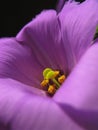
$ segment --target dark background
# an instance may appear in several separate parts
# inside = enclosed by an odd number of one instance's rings
[[[39,13],[44,9],[55,9],[56,3],[57,5],[57,0],[19,0],[21,1],[15,0],[12,1],[8,0],[3,0],[1,4],[0,2],[0,37],[6,37],[15,36],[23,26],[29,22],[35,15]],[[85,0],[77,0],[75,1],[79,1],[81,2]]]

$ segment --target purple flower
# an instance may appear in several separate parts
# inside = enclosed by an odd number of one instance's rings
[[[35,18],[21,30],[15,38],[5,38],[0,40],[0,130],[60,130],[82,130],[86,129],[91,130],[98,130],[98,68],[98,44],[98,40],[94,41],[93,40],[96,28],[98,24],[98,0],[87,0],[81,4],[74,2],[76,1],[71,2],[71,1],[66,2],[62,10],[57,14],[55,10],[44,11]],[[45,91],[41,89],[40,84],[43,78],[42,73],[45,68],[62,69],[68,76],[64,83],[60,87],[54,95],[53,97],[47,96]]]

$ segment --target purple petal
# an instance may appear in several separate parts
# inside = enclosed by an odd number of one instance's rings
[[[72,130],[73,127],[73,130],[83,130],[80,125],[71,118],[69,117],[67,111],[66,112],[66,113],[54,102],[50,99],[37,96],[34,95],[31,90],[26,90],[29,88],[25,87],[20,87],[24,85],[22,84],[21,84],[15,81],[16,80],[6,79],[0,79],[0,128],[4,129],[5,130],[9,129],[16,130],[32,130],[30,129],[37,130],[41,130],[39,129],[46,130]],[[70,112],[74,112],[72,108]],[[66,105],[66,111],[68,107]]]
[[[42,71],[38,65],[34,61],[34,55],[33,57],[31,49],[28,46],[18,43],[15,38],[8,38],[4,39],[1,39],[0,42],[0,77],[3,78],[11,78],[21,82],[28,85],[35,87],[39,87],[41,76],[40,77],[39,73],[42,73]],[[35,70],[36,68],[37,70],[37,71]]]
[[[72,6],[73,8],[75,4],[76,5],[80,2],[76,2],[75,0],[58,0],[57,7],[57,9],[58,13],[59,11],[61,16],[59,17],[62,17],[63,20],[62,14],[65,14],[66,12],[71,10],[72,8]],[[63,9],[62,10],[62,8],[63,8]],[[62,12],[60,12],[60,11],[61,11]]]
[[[58,7],[59,9],[60,7],[59,6],[63,5],[63,7],[61,11],[60,13],[59,11],[59,17],[61,22],[64,22],[64,18],[66,15],[68,13],[74,9],[78,4],[79,3],[72,0],[72,3],[71,0],[65,1],[67,0],[59,0]]]
[[[69,57],[66,59],[71,59],[67,61],[69,62],[68,64],[69,66],[74,63],[74,65],[71,65],[74,66],[78,60],[79,60],[81,56],[91,44],[93,39],[96,28],[96,27],[98,24],[98,15],[97,11],[98,7],[98,1],[96,0],[86,0],[86,1],[80,4],[74,3],[76,2],[69,3],[69,9],[67,4],[64,8],[59,15],[59,17],[61,24],[61,30],[63,38],[63,42],[66,54]],[[73,60],[74,58],[74,62]]]
[[[82,108],[80,109],[98,110],[98,54],[97,56],[98,50],[98,43],[97,43],[90,47],[81,59],[80,61],[69,76],[65,82],[62,86],[58,91],[54,97],[54,99],[62,103],[67,103],[73,106],[73,107]]]
[[[56,10],[58,11],[56,12],[60,12],[63,6],[64,6],[65,0],[59,0],[57,4]]]
[[[97,56],[98,50],[98,42],[88,49],[88,50],[81,59],[77,66],[75,67],[73,71],[69,76],[65,82],[54,96],[54,100],[55,100],[60,103],[62,108],[66,113],[67,110],[68,115],[70,116],[82,126],[83,126],[90,130],[97,130],[98,128],[98,91],[98,54]],[[72,108],[76,110],[75,111],[70,109],[70,107],[66,110],[66,108],[65,104],[68,104],[74,107]]]
[[[43,12],[39,15],[23,28],[17,36],[17,40],[22,43],[31,48],[34,56],[35,56],[35,62],[41,66],[42,68],[43,69],[47,67],[50,67],[54,69],[61,69],[63,67],[65,71],[65,63],[66,63],[64,59],[64,52],[62,52],[61,45],[61,34],[60,27],[57,15],[55,11],[53,10],[48,10],[50,11],[45,11]]]

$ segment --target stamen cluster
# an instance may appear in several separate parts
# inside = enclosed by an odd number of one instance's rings
[[[46,68],[45,70],[44,68],[43,75],[44,79],[43,80],[41,83],[41,85],[42,89],[46,91],[49,95],[53,95],[61,85],[64,81],[66,78],[66,77],[63,72],[64,71],[58,70],[53,70],[50,68]]]

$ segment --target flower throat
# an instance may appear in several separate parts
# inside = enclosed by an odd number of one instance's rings
[[[49,94],[51,96],[55,94],[55,93],[60,87],[66,78],[66,77],[63,72],[64,71],[58,70],[53,70],[50,68],[46,68],[45,70],[44,68],[43,75],[43,81],[41,82],[41,86],[43,90],[47,92],[47,94]]]

